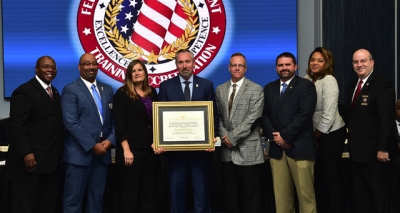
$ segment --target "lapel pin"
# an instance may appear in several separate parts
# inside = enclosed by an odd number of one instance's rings
[[[103,86],[101,86],[101,90],[103,91]]]
[[[369,83],[367,83],[366,86],[369,86]]]
[[[290,86],[290,89],[292,89],[292,86]]]
[[[196,87],[198,87],[198,84],[196,84]]]

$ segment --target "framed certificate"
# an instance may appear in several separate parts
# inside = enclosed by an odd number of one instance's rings
[[[153,133],[155,149],[162,148],[168,151],[188,151],[199,150],[214,149],[213,136],[214,138],[214,122],[213,101],[183,101],[181,102],[153,102]]]

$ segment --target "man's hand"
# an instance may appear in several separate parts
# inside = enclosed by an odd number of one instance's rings
[[[232,143],[230,142],[228,137],[226,136],[222,136],[224,137],[221,137],[222,142],[228,147],[231,148],[233,147]]]
[[[111,148],[112,144],[111,141],[107,140],[102,141],[101,143],[106,151],[107,150],[110,148]]]
[[[35,157],[33,153],[30,153],[26,155],[25,154],[24,159],[25,169],[31,172],[35,170],[36,168],[36,164],[37,164],[35,160]]]
[[[215,146],[214,149],[206,149],[207,152],[214,152],[215,150]],[[217,142],[217,138],[214,138],[213,141],[213,143],[216,143]]]
[[[94,153],[94,154],[98,156],[106,154],[106,152],[107,152],[102,143],[97,143],[92,149],[92,150]]]
[[[285,142],[285,141],[281,136],[279,132],[273,132],[273,141],[279,146],[285,149],[290,149],[291,147],[291,145]]]
[[[389,157],[389,153],[385,151],[378,151],[377,154],[377,160],[381,162],[386,162],[390,161]]]

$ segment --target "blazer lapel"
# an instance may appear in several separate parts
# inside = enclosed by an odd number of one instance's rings
[[[196,100],[195,96],[196,97],[200,96],[199,95],[198,92],[199,94],[199,88],[201,85],[200,86],[199,81],[197,77],[198,76],[193,76],[193,88],[192,86],[193,90],[192,93],[191,100]]]
[[[364,84],[357,97],[354,101],[355,102],[352,110],[350,111],[352,112],[362,104],[360,103],[363,99],[363,94],[364,94],[368,91],[370,84],[370,83],[373,79],[375,75],[372,73],[368,78],[368,79]],[[356,89],[356,87],[355,85],[353,92],[354,94],[354,90]],[[353,98],[353,95],[351,95],[351,98]],[[351,99],[350,106],[352,102],[352,100]],[[356,81],[356,85],[357,83],[359,81]],[[368,100],[368,97],[367,98]]]
[[[52,100],[47,92],[42,86],[36,79],[35,77],[34,79],[35,84],[34,82],[34,84],[36,89],[38,90],[40,95],[50,104],[54,103],[53,102],[53,100]],[[53,89],[52,90],[53,92]]]
[[[102,83],[97,81],[97,84],[100,95],[101,100],[102,104],[102,109],[103,113],[102,111],[103,120],[103,122],[106,116],[104,115],[109,111],[106,109],[110,108],[108,106],[107,95],[105,89],[104,91],[104,87]]]
[[[180,100],[184,101],[185,99],[182,88],[182,82],[180,82],[180,80],[179,75],[175,77],[175,82],[174,87],[175,91],[178,96],[179,100]]]
[[[298,77],[296,75],[290,82],[290,83],[287,87],[283,95],[279,99],[280,93],[280,80],[278,80],[278,93],[276,93],[278,96],[279,101],[278,110],[279,110],[288,97],[289,97],[293,90],[296,86],[298,81]]]
[[[228,110],[228,103],[230,95],[229,91],[231,86],[231,82],[229,81],[222,85],[221,97],[219,98],[224,99],[226,100],[217,102],[222,103],[224,104],[219,107],[220,109],[220,113],[224,115],[223,117],[221,114],[221,118],[228,118],[229,111]]]
[[[233,115],[237,107],[237,103],[241,100],[242,94],[243,96],[245,89],[246,91],[247,85],[248,83],[246,79],[244,77],[244,80],[241,86],[240,86],[238,91],[236,91],[236,94],[234,100],[232,104],[231,114]],[[231,120],[233,116],[230,116],[230,120]],[[229,96],[227,97],[230,97],[230,93]],[[228,90],[229,91],[230,87]]]

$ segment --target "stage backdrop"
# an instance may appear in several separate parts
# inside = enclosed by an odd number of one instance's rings
[[[120,87],[125,76],[125,69],[131,60],[136,59],[144,60],[149,71],[149,83],[157,88],[161,82],[176,75],[173,55],[180,48],[188,48],[195,54],[195,74],[213,81],[215,87],[229,79],[228,64],[231,53],[241,52],[246,56],[248,65],[246,77],[262,85],[277,79],[275,69],[275,57],[282,52],[287,51],[297,55],[296,0],[243,1],[239,0],[141,0],[72,0],[68,1],[54,0],[33,1],[29,0],[2,0],[3,18],[4,97],[9,99],[14,89],[34,76],[35,72],[34,68],[37,58],[47,54],[55,59],[57,66],[57,76],[53,83],[61,92],[63,87],[74,80],[79,76],[78,61],[81,54],[88,51],[95,55],[99,63],[98,79],[112,85],[115,90]]]

